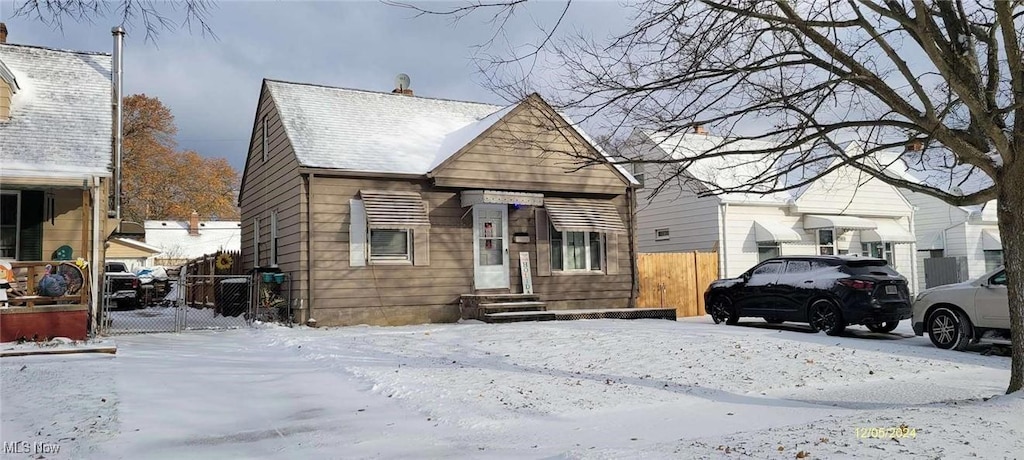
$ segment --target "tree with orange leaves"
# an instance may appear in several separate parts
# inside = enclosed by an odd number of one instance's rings
[[[194,209],[205,218],[224,220],[238,220],[240,211],[235,205],[240,174],[223,158],[206,158],[193,151],[178,151],[173,137],[177,132],[172,113],[158,98],[137,94],[124,97],[124,134],[122,164],[122,215],[125,220],[136,221],[171,219],[186,220]]]

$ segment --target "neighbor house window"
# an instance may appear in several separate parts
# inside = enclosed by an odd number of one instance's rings
[[[559,232],[552,226],[550,230],[551,254],[551,270],[570,271],[602,271],[602,262],[604,254],[604,237],[601,233],[593,232]]]
[[[645,165],[641,163],[632,163],[632,172],[634,177],[637,181],[641,189],[644,187],[645,173]]]
[[[778,243],[758,243],[758,263],[768,259],[780,256],[780,248]]]
[[[10,192],[5,191],[0,194],[0,257],[13,259],[17,259],[19,206],[18,205],[19,197],[18,192],[14,191]]]
[[[670,240],[670,230],[666,228],[661,229],[655,229],[655,240],[659,241]]]
[[[819,255],[836,255],[835,246],[834,229],[817,229]]]
[[[994,270],[1003,264],[1003,250],[984,250],[984,255],[986,271],[987,272]]]
[[[270,261],[271,265],[278,265],[278,245],[279,241],[278,228],[278,220],[276,211],[272,211],[270,217],[271,221],[270,236],[271,252],[270,257]]]
[[[895,266],[894,251],[893,249],[894,245],[890,242],[874,242],[870,243],[862,243],[862,255],[868,257],[880,258],[888,261],[889,265]]]
[[[405,230],[385,229],[370,229],[370,259],[374,261],[412,261],[411,255],[410,231],[406,229]]]

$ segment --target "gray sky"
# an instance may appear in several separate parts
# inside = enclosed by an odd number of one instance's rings
[[[145,42],[141,23],[129,28],[124,57],[126,94],[141,93],[157,97],[173,111],[179,131],[178,146],[198,151],[204,156],[225,158],[242,172],[262,77],[378,91],[391,91],[396,73],[410,74],[415,95],[503,104],[501,97],[483,86],[472,60],[475,46],[488,40],[494,32],[485,15],[470,16],[454,26],[448,18],[424,17],[414,19],[411,11],[375,2],[348,2],[240,1],[220,0],[212,11],[210,22],[218,40],[185,30],[163,31],[155,42]],[[66,22],[62,31],[23,17],[12,17],[15,6],[24,0],[0,0],[0,18],[9,28],[8,42],[76,50],[110,52],[112,47],[111,28],[118,20],[113,17],[93,19],[92,23]],[[613,1],[574,2],[560,30],[568,34],[579,30],[601,38],[627,25],[628,10]],[[551,25],[565,3],[542,2],[530,5],[505,27],[510,43],[523,44],[539,39],[537,24]],[[180,23],[181,14],[170,9],[167,15]],[[423,7],[437,7],[445,4],[428,1]]]

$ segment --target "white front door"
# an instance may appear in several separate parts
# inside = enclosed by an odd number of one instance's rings
[[[507,245],[508,233],[507,217],[508,219],[507,205],[501,204],[478,204],[473,206],[474,222],[473,232],[474,242],[474,285],[476,289],[497,289],[509,287],[509,254]]]

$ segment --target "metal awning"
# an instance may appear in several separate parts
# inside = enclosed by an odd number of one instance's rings
[[[880,218],[873,221],[878,226],[874,229],[861,231],[861,242],[883,242],[906,243],[916,242],[917,238],[894,219],[890,219]]]
[[[404,229],[430,226],[426,205],[419,194],[415,192],[391,191],[379,191],[361,190],[360,195],[364,204],[368,228],[385,229]]]
[[[807,230],[823,228],[839,228],[857,230],[869,230],[877,228],[877,224],[871,220],[859,217],[842,215],[805,215],[803,226]]]
[[[802,237],[797,231],[790,227],[778,223],[761,221],[755,221],[754,226],[756,242],[794,242],[801,241]]]
[[[983,250],[1002,250],[1001,236],[999,230],[985,229],[982,232],[982,244]]]
[[[555,229],[559,231],[580,231],[624,234],[628,233],[616,207],[611,200],[572,198],[544,198],[544,204],[551,222]]]
[[[945,244],[944,231],[940,230],[926,235],[922,238],[918,240],[917,250],[941,250],[945,249]]]
[[[461,193],[461,206],[464,207],[472,206],[476,204],[505,204],[518,205],[541,206],[544,204],[544,194],[509,191],[485,190],[466,190]]]

